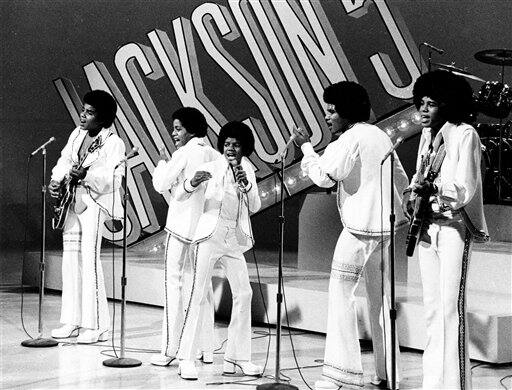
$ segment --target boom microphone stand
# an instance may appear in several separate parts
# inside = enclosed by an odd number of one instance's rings
[[[277,306],[276,333],[276,349],[275,372],[275,378],[276,382],[259,385],[255,388],[258,390],[298,390],[298,388],[289,384],[280,382],[280,359],[281,337],[281,306],[283,298],[282,291],[282,275],[284,247],[284,226],[285,222],[284,211],[284,162],[287,148],[281,155],[280,168],[280,216],[278,216],[280,232],[280,244],[278,264],[278,289],[276,298]]]
[[[120,164],[124,164],[124,174],[125,178],[123,186],[124,195],[123,198],[124,202],[123,219],[123,240],[122,263],[121,290],[121,320],[120,353],[119,357],[108,359],[103,361],[103,366],[122,368],[127,368],[140,366],[143,363],[139,360],[131,358],[125,358],[125,320],[126,298],[125,291],[127,282],[126,273],[126,264],[127,234],[126,236],[127,209],[129,197],[127,186],[127,182],[128,178],[127,173],[127,156],[115,167],[117,168]]]
[[[46,167],[47,163],[46,156],[46,148],[44,144],[40,149],[43,157],[42,184],[41,224],[41,247],[39,267],[40,278],[39,279],[39,294],[38,317],[38,338],[21,341],[21,345],[27,347],[39,348],[48,347],[53,347],[58,345],[57,341],[51,338],[42,338],[43,328],[42,313],[42,309],[44,297],[45,275],[45,257],[46,235],[46,193],[47,189],[46,182]],[[30,157],[31,157],[35,154],[33,153]]]

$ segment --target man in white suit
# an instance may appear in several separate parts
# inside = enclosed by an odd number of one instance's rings
[[[245,375],[261,375],[262,367],[251,363],[251,308],[252,290],[250,285],[247,267],[243,253],[252,247],[254,243],[249,214],[258,211],[261,205],[254,171],[250,162],[247,158],[254,150],[254,139],[251,129],[243,123],[234,121],[228,123],[221,128],[218,140],[218,150],[224,154],[216,160],[202,165],[194,175],[188,177],[178,190],[177,199],[185,200],[195,196],[200,197],[202,201],[200,209],[201,215],[194,236],[194,276],[192,292],[177,356],[180,360],[179,373],[183,379],[197,379],[197,372],[193,361],[194,347],[200,328],[199,318],[201,303],[206,295],[213,268],[219,262],[224,269],[231,288],[233,303],[224,358],[223,372],[233,374],[238,367]]]
[[[381,262],[381,255],[386,256],[389,240],[390,228],[389,221],[385,216],[390,214],[390,178],[389,159],[382,168],[382,181],[380,162],[392,145],[388,136],[376,126],[366,123],[370,115],[370,103],[367,93],[363,87],[353,82],[340,82],[325,88],[324,100],[327,105],[325,119],[335,139],[325,150],[322,156],[315,153],[306,132],[301,129],[294,129],[297,144],[304,154],[300,168],[320,187],[331,187],[337,184],[337,198],[339,211],[344,228],[338,240],[333,257],[329,289],[327,336],[323,369],[323,379],[315,383],[315,389],[337,389],[341,387],[363,387],[363,374],[358,334],[354,292],[364,271],[371,326],[376,371],[375,384],[385,385],[390,376],[391,339],[389,309],[389,287],[387,261]],[[397,157],[394,168],[395,182],[393,186],[398,223],[405,223],[406,219],[400,208],[401,193],[408,183],[407,177]]]
[[[91,343],[108,340],[110,322],[100,257],[101,244],[104,221],[108,218],[121,219],[123,215],[119,190],[124,171],[122,167],[116,167],[125,156],[125,146],[122,140],[109,129],[114,120],[117,106],[113,97],[105,91],[95,90],[85,94],[83,107],[80,117],[80,124],[71,134],[52,173],[51,180],[48,188],[51,196],[55,198],[59,197],[61,182],[70,179],[76,186],[76,198],[65,218],[63,230],[62,289],[61,322],[63,326],[50,332],[53,338],[77,337],[77,343]]]
[[[417,171],[404,194],[404,209],[408,214],[411,209],[410,200],[420,196],[427,198],[429,202],[419,239],[418,256],[421,272],[427,331],[427,342],[423,357],[423,389],[471,389],[471,369],[469,365],[466,301],[466,284],[473,241],[477,238],[483,240],[488,238],[483,206],[482,181],[480,172],[481,142],[477,132],[470,124],[472,109],[472,88],[466,80],[449,72],[437,70],[422,75],[415,83],[413,90],[413,100],[421,116],[421,122],[424,127],[420,141],[417,159]],[[433,177],[432,171],[438,171],[437,177]],[[438,169],[432,168],[440,164]]]
[[[153,365],[168,366],[174,359],[177,352],[180,333],[183,326],[184,314],[183,300],[188,305],[189,283],[191,278],[186,276],[192,272],[190,257],[190,246],[201,212],[201,197],[193,196],[182,202],[176,201],[176,189],[181,187],[186,177],[196,172],[200,165],[218,158],[220,154],[205,142],[208,127],[205,117],[198,109],[190,107],[183,107],[173,113],[173,129],[172,134],[177,150],[169,161],[162,150],[163,158],[158,164],[153,173],[153,183],[155,190],[163,194],[170,190],[169,207],[165,229],[168,233],[166,241],[164,283],[164,312],[162,328],[162,342],[161,353],[150,360]],[[202,336],[197,346],[200,356],[204,363],[213,363],[214,318],[213,295],[210,279],[208,286],[208,293],[204,301],[205,306],[202,316]]]

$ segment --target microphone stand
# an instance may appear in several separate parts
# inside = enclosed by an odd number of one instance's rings
[[[395,155],[394,151],[389,155],[390,159],[390,183],[391,181],[390,190],[391,195],[390,198],[390,213],[389,217],[390,225],[390,238],[389,253],[390,275],[390,312],[391,334],[391,390],[397,390],[396,381],[396,319],[397,315],[396,311],[395,290],[395,225],[394,202],[394,173]]]
[[[281,332],[281,306],[283,298],[282,291],[282,273],[284,249],[284,226],[285,222],[284,209],[284,162],[286,153],[286,149],[281,155],[280,168],[280,216],[278,216],[280,232],[280,245],[278,263],[278,289],[276,298],[277,306],[276,333],[276,349],[275,372],[275,378],[276,382],[259,385],[255,388],[258,390],[298,390],[297,387],[289,384],[280,382],[280,366]]]
[[[45,275],[45,264],[46,224],[46,193],[47,189],[46,182],[46,167],[47,163],[46,158],[46,148],[43,146],[41,150],[43,158],[42,184],[41,227],[41,247],[39,267],[40,278],[39,279],[39,290],[38,313],[38,338],[21,341],[21,345],[25,347],[41,348],[48,347],[53,347],[58,345],[57,341],[51,338],[42,338],[43,329],[42,310],[44,297]]]
[[[137,367],[143,363],[139,360],[125,357],[125,320],[126,298],[125,291],[127,282],[126,273],[126,260],[127,238],[126,231],[127,211],[129,196],[127,186],[127,182],[128,178],[127,173],[127,161],[124,159],[124,173],[125,179],[123,185],[124,196],[123,197],[124,201],[123,220],[123,240],[122,263],[121,290],[121,320],[120,353],[119,357],[104,360],[102,365],[109,367],[124,368]]]

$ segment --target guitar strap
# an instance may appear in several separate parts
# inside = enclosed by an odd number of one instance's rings
[[[455,210],[460,216],[466,227],[472,236],[475,242],[486,242],[490,240],[489,236],[483,231],[477,229],[469,217],[464,207],[459,208],[461,209]],[[432,165],[428,175],[428,180],[432,182],[434,181],[438,174],[445,156],[446,155],[445,144],[443,143],[439,148]]]
[[[77,186],[75,189],[74,205],[73,206],[76,214],[80,214],[84,212],[87,208],[86,202],[85,204],[81,196],[87,193],[95,202],[95,198],[92,195],[89,187]],[[104,138],[100,136],[94,139],[92,143],[88,146],[86,150],[86,154],[82,157],[84,161],[89,153],[91,146],[96,145],[95,150],[98,150],[102,148],[109,136],[113,134],[110,130]]]

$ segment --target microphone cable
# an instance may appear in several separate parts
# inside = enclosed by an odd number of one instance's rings
[[[269,357],[271,340],[271,327],[268,315],[268,311],[263,292],[261,285],[262,285],[257,261],[254,247],[251,249],[256,269],[259,290],[261,296],[268,327],[268,333],[256,338],[265,337],[268,335],[268,340],[265,361],[262,371],[261,376],[245,380],[226,382],[211,382],[205,384],[207,385],[217,385],[234,384],[238,384],[243,385],[249,382],[252,382],[259,379],[264,376]],[[241,192],[241,196],[245,196],[247,200],[248,217],[250,218],[250,206],[249,197],[247,193]],[[221,346],[214,351],[215,352],[220,351],[227,339],[222,342]],[[249,226],[251,230],[251,236],[254,238],[252,231],[252,226],[249,220]],[[251,183],[251,190],[253,190],[252,186],[255,184]],[[256,187],[254,190],[257,190],[257,184]]]

